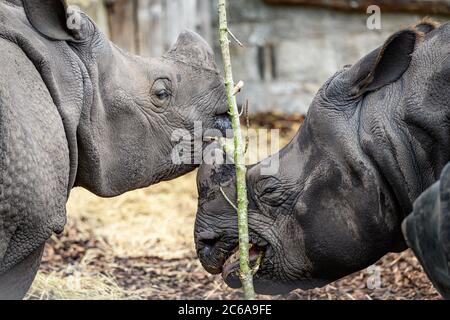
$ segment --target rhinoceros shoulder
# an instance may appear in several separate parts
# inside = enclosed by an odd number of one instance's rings
[[[65,224],[65,207],[69,172],[69,154],[63,124],[49,92],[35,66],[16,44],[4,39],[0,39],[0,203],[0,274],[15,265],[44,243],[53,233],[61,231]]]

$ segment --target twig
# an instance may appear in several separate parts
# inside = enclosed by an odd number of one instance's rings
[[[227,93],[227,98],[232,125],[234,133],[234,160],[236,171],[237,207],[239,239],[240,267],[240,279],[243,287],[245,298],[249,300],[255,299],[252,270],[250,269],[249,256],[249,239],[248,216],[248,204],[246,178],[246,173],[247,169],[245,163],[244,146],[240,124],[238,108],[235,95],[233,95],[234,89],[234,84],[228,35],[230,33],[228,28],[226,6],[226,0],[219,0],[219,20],[220,42],[224,65],[225,81],[225,85]]]
[[[237,85],[234,87],[233,96],[235,96],[241,91],[244,86],[244,82],[243,81],[239,81]]]
[[[352,300],[356,300],[351,294],[347,293],[346,292],[346,296],[350,298]]]
[[[246,105],[242,106],[241,110],[239,114],[240,119],[244,114],[244,112],[246,112],[247,107],[248,109],[248,100],[246,100]]]
[[[255,275],[258,271],[261,265],[262,261],[264,257],[264,253],[262,252],[260,252],[254,267],[252,269],[252,274]]]
[[[250,124],[249,113],[249,102],[247,98],[245,106],[245,110],[246,128],[245,146],[245,150],[244,153],[247,154],[250,140],[249,133]]]
[[[249,134],[250,121],[249,116],[249,103],[247,98],[245,106],[242,107],[242,109],[239,114],[239,117],[245,116],[246,124],[245,146],[244,150],[244,154],[247,154],[248,149],[249,145],[249,139],[250,141]]]
[[[240,47],[244,47],[244,46],[238,39],[231,31],[230,29],[227,29],[228,34],[232,37],[232,38]]]
[[[238,211],[238,209],[234,204],[229,198],[226,194],[222,187],[220,187],[220,190],[223,196],[226,200],[236,211],[237,213]]]

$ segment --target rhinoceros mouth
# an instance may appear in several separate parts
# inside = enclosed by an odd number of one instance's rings
[[[222,277],[229,286],[233,288],[237,288],[241,287],[240,276],[239,278],[240,266],[240,257],[239,246],[236,246],[229,254],[222,267]],[[250,243],[249,253],[249,257],[250,267],[254,275],[256,274],[264,263],[268,246],[264,241],[259,241],[259,245]]]

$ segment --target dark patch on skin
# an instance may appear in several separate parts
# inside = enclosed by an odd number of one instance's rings
[[[226,164],[222,164],[218,168],[216,167],[213,169],[211,177],[211,181],[213,185],[221,186],[233,180],[235,176],[235,169],[233,165]]]
[[[199,195],[199,198],[201,199],[205,198],[206,200],[208,195],[208,190],[211,188],[204,183],[199,183],[198,191]]]
[[[211,191],[213,190],[210,186],[205,183],[201,182],[203,183],[199,183],[198,189],[199,197],[199,201],[202,201],[202,203],[208,202],[213,200],[215,199],[217,195],[213,192]]]
[[[177,81],[179,84],[182,80],[182,78],[181,74],[177,74]]]

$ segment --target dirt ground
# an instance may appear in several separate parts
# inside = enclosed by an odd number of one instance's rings
[[[240,292],[226,287],[219,276],[212,276],[205,272],[196,258],[193,240],[193,230],[197,201],[195,172],[171,182],[167,182],[142,190],[134,191],[113,199],[101,199],[82,189],[74,190],[67,205],[69,222],[63,234],[52,238],[47,245],[40,271],[27,299],[226,299],[243,298]],[[322,288],[305,292],[299,290],[284,296],[259,296],[260,299],[339,299],[343,300],[364,299],[440,299],[410,251],[399,254],[389,254],[374,266]],[[302,118],[297,116],[286,117],[278,114],[265,114],[253,119],[252,125],[260,127],[270,123],[270,128],[281,129],[284,144],[297,131]]]

